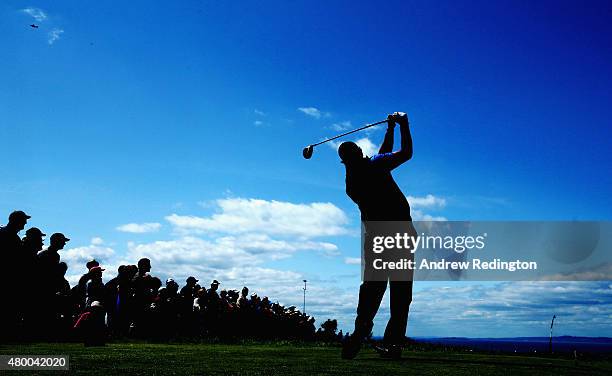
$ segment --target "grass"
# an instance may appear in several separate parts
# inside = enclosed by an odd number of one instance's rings
[[[0,350],[1,355],[70,355],[70,374],[81,375],[143,374],[154,375],[212,374],[217,375],[326,375],[330,374],[371,375],[395,375],[399,374],[430,375],[494,375],[501,374],[524,375],[612,375],[612,362],[608,360],[594,360],[574,362],[573,360],[520,355],[496,355],[455,351],[430,350],[426,351],[405,351],[402,360],[397,361],[381,359],[373,350],[365,347],[354,361],[341,360],[339,347],[283,343],[273,344],[252,343],[242,344],[171,344],[113,343],[97,348],[85,348],[82,344],[68,343],[53,344],[1,345]],[[2,374],[26,375],[28,371],[6,372]],[[66,372],[54,371],[42,372],[35,374],[61,374]]]

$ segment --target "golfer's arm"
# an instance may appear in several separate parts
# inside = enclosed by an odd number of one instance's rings
[[[401,147],[397,153],[402,163],[407,161],[411,159],[413,154],[413,144],[408,122],[407,120],[400,123]]]
[[[412,158],[413,151],[411,134],[410,133],[408,122],[402,122],[400,124],[401,146],[400,150],[392,153],[389,157],[380,159],[390,171],[396,168]]]
[[[394,130],[392,127],[388,127],[385,134],[384,140],[379,150],[378,154],[380,154],[389,153],[393,151],[394,137]]]

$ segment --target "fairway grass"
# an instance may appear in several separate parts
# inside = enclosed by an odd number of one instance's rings
[[[371,348],[364,348],[355,360],[349,361],[340,359],[340,349],[336,347],[290,344],[174,344],[115,343],[98,348],[86,348],[81,344],[63,344],[0,345],[0,355],[70,355],[70,374],[81,375],[113,375],[117,374],[178,375],[188,374],[201,375],[324,375],[332,374],[353,375],[495,375],[499,374],[520,375],[612,375],[612,365],[610,361],[599,360],[575,362],[567,359],[514,355],[492,355],[477,353],[430,351],[405,351],[401,360],[397,361],[381,359]],[[21,375],[34,373],[34,371],[0,371],[0,373]],[[66,374],[66,371],[36,372],[36,374]]]

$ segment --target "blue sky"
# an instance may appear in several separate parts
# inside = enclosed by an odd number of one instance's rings
[[[64,255],[74,275],[81,274],[85,258],[97,256],[113,270],[122,261],[134,263],[141,254],[153,255],[153,274],[183,278],[193,273],[203,280],[222,279],[230,289],[246,284],[287,304],[301,303],[301,279],[311,280],[309,298],[318,321],[338,316],[343,328],[350,329],[359,280],[358,267],[349,261],[359,256],[358,211],[344,193],[342,168],[332,147],[320,146],[310,162],[301,158],[301,147],[345,129],[384,118],[388,112],[405,111],[410,116],[415,146],[414,159],[394,174],[421,219],[428,216],[459,220],[511,220],[582,219],[611,220],[611,136],[612,6],[606,2],[389,2],[379,3],[329,2],[317,6],[310,2],[220,3],[185,1],[178,4],[133,1],[120,5],[102,2],[84,4],[77,1],[4,1],[0,6],[0,156],[3,160],[0,213],[22,208],[34,216],[31,223],[50,233],[63,230],[73,240]],[[612,335],[612,289],[608,283],[550,285],[434,283],[417,286],[408,335],[490,336],[527,335],[545,335],[548,318],[556,311],[562,335]],[[355,135],[362,145],[380,145],[382,130]],[[520,305],[511,294],[524,289],[541,304]],[[448,298],[449,288],[454,298],[474,306],[469,316]],[[445,319],[428,315],[433,301]],[[586,298],[579,304],[570,298],[574,295]],[[484,295],[493,305],[479,305]]]

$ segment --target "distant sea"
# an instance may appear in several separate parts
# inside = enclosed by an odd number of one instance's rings
[[[453,337],[444,338],[430,337],[412,337],[413,341],[462,347],[475,350],[508,352],[527,353],[548,353],[549,337],[527,337],[505,338],[475,338]],[[612,354],[612,338],[604,337],[585,337],[559,336],[553,338],[553,353],[571,353],[575,350],[579,353],[608,353]]]

